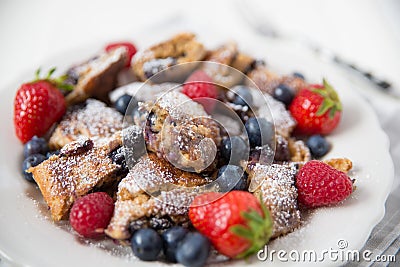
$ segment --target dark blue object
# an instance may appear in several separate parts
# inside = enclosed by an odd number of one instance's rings
[[[160,253],[162,249],[162,240],[159,234],[155,230],[148,228],[143,228],[145,229],[140,229],[133,234],[131,241],[131,245],[134,255],[140,259],[144,261],[155,261]]]
[[[132,104],[131,105],[137,106],[137,102],[136,99],[129,95],[125,94],[124,94],[117,99],[114,105],[115,109],[121,113],[124,116],[130,103],[132,100]]]
[[[176,253],[178,245],[185,237],[187,235],[188,231],[187,229],[180,226],[175,226],[167,230],[162,234],[163,244],[163,250],[167,261],[173,263],[177,262],[176,257]]]
[[[244,86],[237,86],[235,90],[235,88],[232,90],[236,93],[233,102],[234,104],[244,106],[248,106],[250,107],[253,103],[253,98],[251,92],[249,88]]]
[[[36,136],[34,136],[31,140],[27,142],[24,146],[23,152],[24,158],[26,158],[31,155],[36,154],[40,154],[45,155],[48,151],[49,150],[48,145],[45,139],[43,138],[39,138]]]
[[[226,163],[232,164],[235,165],[239,165],[241,160],[247,160],[249,155],[249,144],[239,136],[234,136],[227,138],[222,141],[221,149],[220,149],[222,157],[225,159]]]
[[[328,141],[323,136],[319,135],[313,135],[307,140],[306,144],[310,150],[311,154],[316,158],[320,158],[327,154],[328,153],[330,149],[330,145]]]
[[[293,99],[295,95],[294,90],[291,88],[283,84],[281,84],[274,90],[273,95],[273,97],[277,100],[283,103],[287,106],[289,106]]]
[[[301,73],[297,72],[294,72],[293,75],[295,77],[301,78],[301,79],[305,80],[305,76]]]
[[[185,266],[196,267],[200,267],[204,266],[206,262],[210,252],[210,241],[205,237],[199,233],[195,232],[196,233],[188,233],[184,239],[179,244],[177,249],[176,258],[179,263]]]
[[[33,176],[31,173],[27,173],[26,170],[27,170],[31,167],[34,167],[38,165],[45,160],[46,160],[46,157],[44,155],[40,154],[34,154],[29,156],[23,161],[22,166],[22,172],[24,176],[25,179],[30,182],[35,183],[35,179],[34,181]]]
[[[225,165],[219,169],[217,182],[220,188],[221,192],[226,192],[234,190],[243,190],[241,191],[247,190],[247,180],[248,176],[247,173],[245,173],[241,167],[233,165]]]
[[[272,123],[268,121],[264,118],[260,118],[250,117],[245,124],[245,128],[247,132],[249,140],[250,146],[254,148],[255,147],[265,145],[271,145],[274,137],[274,127]]]

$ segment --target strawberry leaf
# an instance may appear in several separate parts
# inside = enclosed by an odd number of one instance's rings
[[[42,68],[38,68],[35,73],[35,80],[33,81],[45,80],[53,84],[59,89],[61,89],[65,91],[72,91],[74,88],[74,86],[70,84],[65,83],[68,77],[66,74],[55,78],[50,77],[54,74],[54,73],[56,70],[56,68],[54,67],[50,69],[47,74],[46,77],[42,78],[40,77],[41,69]]]
[[[321,104],[316,113],[316,116],[321,116],[329,112],[329,116],[331,119],[335,116],[336,112],[338,112],[342,110],[342,105],[338,95],[334,88],[328,83],[326,79],[323,79],[323,88],[319,89],[312,89],[312,93],[313,92],[323,97],[323,100]]]
[[[322,103],[318,110],[316,114],[317,116],[321,116],[323,115],[329,110],[335,106],[335,103],[331,100],[328,98],[326,98]]]
[[[269,210],[265,206],[265,205],[260,198],[260,203],[262,211],[262,214],[252,209],[250,211],[242,212],[241,215],[246,221],[244,225],[235,225],[230,227],[230,231],[236,235],[244,238],[249,241],[249,246],[246,250],[235,257],[236,258],[246,258],[255,253],[259,251],[269,240],[272,234],[272,226],[273,222]]]
[[[68,79],[68,77],[65,73],[65,75],[63,75],[54,79],[53,80],[53,81],[56,85],[57,88],[62,89],[66,91],[71,91],[75,88],[74,87],[72,84],[68,84],[64,82]]]
[[[36,81],[40,79],[41,68],[39,67],[35,72],[35,81]]]
[[[263,223],[264,221],[264,219],[255,211],[251,211],[249,212],[244,212],[243,211],[242,216],[249,221],[256,221],[258,223]]]
[[[253,235],[250,229],[247,228],[242,225],[235,225],[230,228],[230,231],[238,236],[251,240],[252,240]]]
[[[52,74],[56,71],[56,68],[54,67],[50,69],[46,77],[47,80],[51,78]]]

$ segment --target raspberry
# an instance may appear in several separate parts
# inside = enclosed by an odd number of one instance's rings
[[[74,204],[71,210],[69,219],[70,223],[74,230],[84,237],[93,238],[98,237],[103,235],[105,229],[109,223],[111,219],[114,209],[114,205],[113,200],[110,196],[103,192],[95,192],[78,199]]]
[[[209,114],[212,111],[215,105],[215,101],[206,98],[217,99],[217,87],[213,84],[213,80],[204,72],[199,70],[191,74],[183,86],[182,92],[189,97],[202,105]]]
[[[131,61],[132,57],[136,54],[137,50],[135,46],[132,43],[128,42],[118,42],[114,43],[111,43],[106,46],[105,49],[108,52],[116,48],[123,47],[125,47],[127,51],[128,56],[128,60],[125,66],[125,67],[129,68],[131,65]]]
[[[296,186],[298,189],[298,201],[302,204],[308,207],[317,207],[330,205],[338,203],[347,198],[353,192],[353,185],[351,180],[345,173],[335,169],[322,161],[313,160],[306,163],[299,171],[296,177]]]

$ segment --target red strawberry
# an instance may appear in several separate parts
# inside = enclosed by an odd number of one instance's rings
[[[185,82],[182,92],[192,99],[201,104],[209,114],[212,111],[215,105],[215,101],[213,99],[217,99],[217,89],[213,82],[212,78],[207,75],[204,71],[198,70],[191,74]]]
[[[350,178],[345,173],[335,169],[322,161],[313,160],[306,163],[299,171],[296,177],[296,186],[298,190],[298,201],[308,207],[319,207],[338,203],[348,197],[353,192],[353,184]]]
[[[56,87],[60,84],[61,86],[61,79],[50,80],[50,75],[54,72],[55,68],[49,72],[49,73],[46,79],[40,79],[21,85],[16,94],[14,102],[14,124],[17,137],[24,143],[30,140],[34,136],[43,136],[50,128],[57,121],[65,114],[66,106],[63,95]],[[38,77],[39,72],[38,70],[37,75]]]
[[[323,81],[323,85],[310,85],[310,87],[304,89],[299,92],[292,102],[289,108],[292,115],[297,122],[297,129],[300,133],[308,135],[319,134],[325,135],[331,133],[337,126],[341,117],[342,106],[339,98],[333,87],[324,79]]]
[[[125,66],[125,67],[129,68],[131,65],[131,61],[132,57],[136,54],[137,50],[135,46],[131,43],[129,42],[114,42],[116,43],[111,43],[106,46],[105,49],[108,52],[116,48],[123,47],[125,47],[127,51],[128,56],[128,60]]]
[[[212,192],[203,194],[196,197],[192,203],[189,212],[189,217],[194,227],[201,233],[210,239],[213,245],[220,253],[232,258],[241,258],[246,257],[258,251],[268,242],[272,232],[272,221],[268,211],[263,204],[262,206],[257,198],[248,192],[242,191],[232,191],[226,194]]]
[[[109,223],[113,214],[114,209],[114,205],[113,200],[110,196],[103,192],[95,192],[97,193],[92,193],[78,199],[74,204],[71,210],[69,219],[70,223],[74,230],[84,237],[93,238],[101,236],[104,234],[104,230]]]

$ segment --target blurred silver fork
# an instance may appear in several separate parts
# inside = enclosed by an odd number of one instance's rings
[[[374,88],[376,88],[380,91],[393,97],[400,99],[399,93],[393,89],[392,84],[386,80],[382,79],[371,73],[351,63],[337,55],[336,53],[329,49],[308,38],[295,36],[290,36],[279,33],[272,23],[264,16],[261,17],[259,12],[255,10],[253,5],[246,1],[240,0],[236,0],[235,5],[237,10],[245,22],[258,34],[268,38],[272,38],[285,39],[300,43],[300,44],[304,45],[310,49],[318,56],[327,60],[340,67],[350,71],[368,80],[375,85]]]

